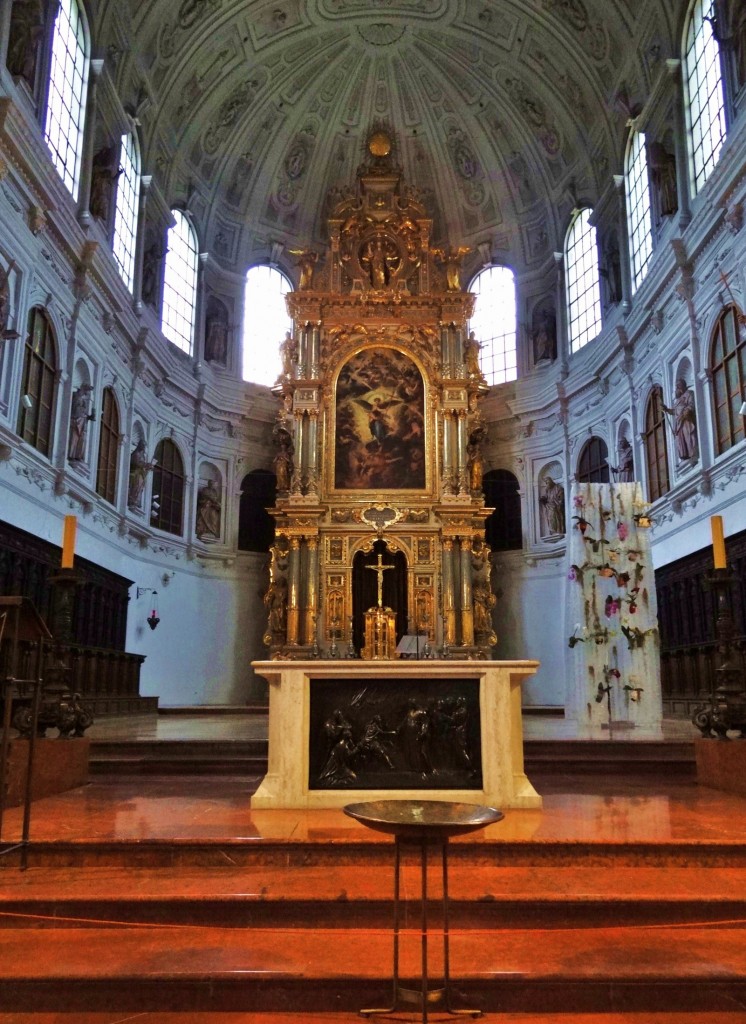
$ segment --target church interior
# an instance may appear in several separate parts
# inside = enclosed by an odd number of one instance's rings
[[[446,995],[394,988],[395,1018],[448,1020],[453,1005],[519,1024],[735,1024],[746,1019],[746,753],[746,318],[746,7],[732,0],[2,0],[0,17],[0,1024],[216,1024],[349,1021],[391,992],[392,884],[401,890],[401,977],[420,979],[430,910],[430,954]],[[422,862],[404,840],[344,807],[426,808],[429,800],[461,814],[486,805],[505,814],[467,834],[421,839]],[[448,890],[430,851],[429,899],[419,899],[430,842],[451,853]]]

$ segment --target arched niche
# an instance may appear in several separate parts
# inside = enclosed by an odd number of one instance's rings
[[[378,563],[378,555],[382,555],[382,564],[391,567],[382,572],[382,604],[394,610],[396,617],[396,643],[408,632],[408,585],[406,556],[402,550],[390,552],[385,541],[377,539],[368,551],[358,550],[353,557],[352,584],[353,627],[353,640],[356,650],[360,651],[364,642],[364,612],[377,604],[379,574],[372,567]],[[339,623],[339,631],[344,631],[345,623]]]
[[[213,543],[222,539],[223,531],[223,476],[219,468],[211,462],[202,462],[199,467],[195,519],[195,533],[198,539],[206,543]]]
[[[537,496],[539,513],[537,518],[539,539],[546,542],[552,542],[561,539],[566,533],[566,496],[563,481],[563,470],[559,461],[553,460],[540,470],[537,480]]]
[[[275,533],[275,520],[267,511],[275,505],[277,489],[275,473],[262,469],[255,469],[246,474],[241,483],[241,494],[239,504],[238,550],[268,553],[274,541]]]
[[[485,507],[495,509],[485,521],[485,539],[492,551],[520,550],[523,544],[521,502],[519,481],[513,473],[505,469],[495,469],[485,473],[483,479],[483,489],[485,497]]]

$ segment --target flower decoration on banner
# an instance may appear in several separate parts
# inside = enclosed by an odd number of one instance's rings
[[[626,691],[631,701],[636,703],[641,699],[641,695],[645,690],[639,686],[634,686],[627,683],[623,686],[623,690]]]
[[[572,518],[576,521],[575,528],[579,530],[583,535],[591,524],[581,515],[574,515]]]
[[[584,535],[583,539],[591,548],[594,554],[598,554],[603,547],[608,546],[609,542],[603,538],[597,538]]]
[[[618,536],[621,541],[626,540],[629,534],[629,529],[627,525],[623,521],[619,520],[616,527]]]
[[[642,554],[642,550],[634,548],[630,548],[627,552],[627,557],[629,561],[634,562],[638,560]]]
[[[610,595],[607,597],[605,602],[604,613],[607,618],[610,618],[619,612],[621,605],[620,600]]]
[[[615,573],[613,569],[608,563],[606,563],[598,568],[599,576],[603,578],[611,578],[615,577]]]
[[[643,631],[637,627],[630,627],[625,624],[621,624],[621,630],[627,641],[629,650],[631,651],[644,647],[647,636],[657,633],[657,628],[653,627]]]
[[[576,495],[573,499],[573,503],[574,507],[580,509],[584,507],[585,502],[582,496]]]

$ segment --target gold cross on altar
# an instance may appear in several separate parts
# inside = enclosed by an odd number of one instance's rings
[[[393,569],[396,567],[392,565],[384,565],[382,562],[382,557],[381,553],[378,553],[378,561],[376,565],[370,565],[365,567],[365,568],[376,572],[378,577],[377,582],[378,587],[377,604],[379,608],[383,607],[382,598],[383,576],[384,571]]]

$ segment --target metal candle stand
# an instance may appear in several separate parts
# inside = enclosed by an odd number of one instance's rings
[[[739,731],[742,738],[746,737],[746,696],[742,669],[738,663],[739,655],[735,642],[735,626],[728,598],[730,590],[739,577],[730,569],[713,569],[711,575],[705,578],[706,586],[715,593],[716,607],[716,627],[717,649],[722,662],[715,671],[708,700],[695,709],[692,720],[705,738],[728,739],[727,731]]]

